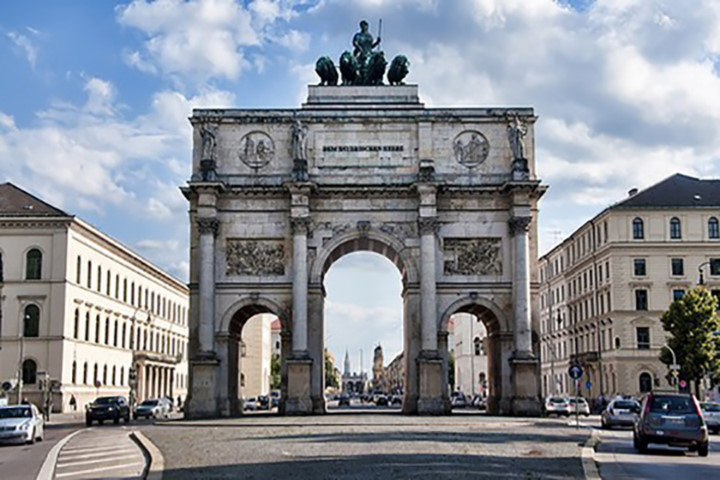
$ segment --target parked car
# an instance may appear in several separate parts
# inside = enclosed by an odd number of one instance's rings
[[[699,405],[694,396],[686,393],[661,393],[649,392],[643,400],[641,412],[634,425],[633,436],[633,443],[636,450],[645,453],[650,443],[682,447],[686,447],[691,451],[697,451],[700,456],[708,456],[709,446],[708,430]]]
[[[706,402],[708,403],[702,403],[700,404],[705,421],[709,431],[711,431],[716,434],[720,433],[720,403]]]
[[[133,419],[142,418],[167,418],[170,411],[170,408],[168,400],[164,398],[162,399],[148,399],[139,404],[135,409],[133,413]]]
[[[616,426],[633,426],[640,412],[640,405],[635,399],[615,399],[610,402],[606,408],[601,414],[601,426],[605,429],[610,429]]]
[[[461,394],[462,395],[456,395],[451,398],[451,406],[453,409],[458,408],[464,408],[468,407],[469,403],[465,395]]]
[[[86,425],[91,426],[93,421],[97,421],[102,425],[105,420],[111,420],[117,425],[121,419],[127,424],[130,420],[130,408],[125,398],[121,396],[111,396],[107,397],[100,397],[90,404],[86,411]]]
[[[397,406],[402,405],[403,397],[400,395],[393,395],[390,399],[390,405],[392,406],[399,405]]]
[[[345,394],[341,394],[338,398],[338,405],[339,407],[346,406],[350,407],[350,398],[349,396]]]
[[[581,415],[588,416],[590,415],[590,408],[588,402],[582,397],[570,397],[568,401],[570,409],[570,414],[575,414],[576,412]]]
[[[486,410],[487,407],[486,398],[481,395],[475,395],[471,401],[471,406],[476,408],[480,410]]]
[[[244,399],[243,407],[243,411],[253,411],[257,410],[258,406],[257,398],[255,397],[249,397]]]
[[[387,396],[383,395],[378,395],[375,401],[376,406],[388,406],[389,402]]]
[[[16,405],[0,407],[0,443],[27,443],[32,444],[37,440],[42,441],[44,438],[44,420],[42,416],[35,405],[24,405]]]
[[[544,405],[544,410],[548,416],[553,415],[561,416],[560,415],[568,416],[570,413],[570,405],[568,399],[563,397],[551,396],[546,398]]]
[[[258,409],[261,410],[269,410],[270,408],[270,400],[268,396],[262,395],[257,397]]]

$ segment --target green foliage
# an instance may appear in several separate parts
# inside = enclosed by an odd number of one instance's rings
[[[273,354],[271,358],[271,373],[270,386],[271,390],[279,390],[281,387],[281,360],[279,354]]]
[[[455,354],[453,349],[449,354],[448,359],[448,380],[449,388],[451,392],[455,391],[455,380],[454,376],[455,366]]]
[[[681,299],[673,302],[661,318],[664,329],[672,335],[667,344],[675,351],[680,369],[680,379],[695,380],[695,394],[699,394],[699,381],[707,371],[715,378],[720,377],[720,337],[713,334],[720,329],[720,318],[716,312],[718,306],[717,301],[707,289],[701,287],[697,287],[687,292]],[[660,357],[661,361],[668,365],[672,363],[672,356],[667,349],[662,349]]]
[[[335,367],[332,358],[329,354],[328,350],[326,348],[324,353],[325,371],[325,388],[338,388],[339,384],[338,379],[335,373]]]

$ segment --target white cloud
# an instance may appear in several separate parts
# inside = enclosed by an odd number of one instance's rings
[[[147,251],[152,250],[177,250],[180,245],[178,241],[174,240],[165,240],[145,239],[137,242],[136,246],[139,250],[143,250]]]
[[[10,131],[16,131],[17,129],[14,119],[11,115],[6,114],[0,111],[0,126]]]
[[[38,49],[28,37],[19,33],[12,31],[6,33],[6,35],[24,55],[32,68],[35,68],[37,59]]]

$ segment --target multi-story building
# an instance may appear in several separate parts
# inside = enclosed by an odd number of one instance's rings
[[[456,313],[451,319],[452,334],[450,340],[451,349],[454,353],[455,365],[454,372],[455,390],[472,395],[487,395],[487,373],[488,361],[486,347],[487,330],[482,322],[474,315],[467,313]]]
[[[667,338],[659,319],[671,302],[699,283],[703,271],[705,286],[720,298],[720,265],[712,260],[720,258],[720,180],[703,180],[677,174],[642,191],[630,190],[629,197],[603,210],[540,259],[539,268],[541,287],[541,348],[542,391],[544,395],[572,393],[574,386],[567,373],[569,364],[577,362],[584,368],[584,375],[580,382],[581,393],[588,398],[618,394],[638,395],[657,387],[669,388],[667,367],[658,360]]]
[[[67,214],[11,184],[0,184],[0,380],[22,379],[9,395],[12,401],[23,398],[42,406],[43,396],[38,379],[49,380],[55,387],[52,394],[54,411],[79,409],[99,395],[130,395],[133,384],[136,399],[164,396],[184,399],[187,391],[188,291],[186,285],[158,268],[117,241],[75,216]]]
[[[271,377],[271,358],[273,353],[272,336],[272,323],[278,320],[273,314],[259,314],[250,318],[243,327],[241,336],[242,340],[242,355],[241,382],[244,397],[256,397],[260,395],[268,395],[270,391]]]

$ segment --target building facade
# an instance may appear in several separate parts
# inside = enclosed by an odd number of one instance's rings
[[[242,354],[241,383],[244,388],[243,393],[245,397],[256,397],[260,395],[269,395],[271,388],[271,360],[273,352],[272,335],[272,325],[276,318],[273,314],[259,314],[249,319],[242,332]]]
[[[346,350],[343,371],[341,379],[341,389],[344,394],[359,394],[367,392],[368,382],[367,373],[363,371],[357,372],[352,371],[349,354]]]
[[[85,222],[46,203],[11,184],[0,185],[0,380],[23,379],[9,397],[13,401],[20,397],[42,406],[42,394],[38,380],[51,380],[56,385],[52,395],[54,411],[71,411],[71,398],[75,398],[75,408],[79,409],[99,395],[130,395],[131,385],[135,386],[134,395],[137,400],[162,396],[185,399],[188,385],[187,351],[188,335],[188,290],[185,285],[116,241]]]
[[[487,332],[483,322],[473,315],[465,313],[459,313],[452,317],[453,328],[451,345],[454,353],[455,363],[454,378],[456,390],[472,396],[477,395],[487,396],[487,371],[488,367],[487,346]]]
[[[667,367],[657,359],[667,339],[660,318],[671,302],[699,283],[701,271],[705,286],[720,298],[720,267],[712,261],[720,258],[720,180],[702,180],[678,174],[639,192],[635,188],[629,192],[629,197],[611,206],[584,224],[560,244],[539,259],[539,270],[541,282],[540,313],[542,389],[544,395],[570,394],[575,387],[567,374],[568,366],[575,361],[583,367],[584,375],[580,382],[581,394],[589,398],[618,394],[639,395],[654,388],[670,386]]]

